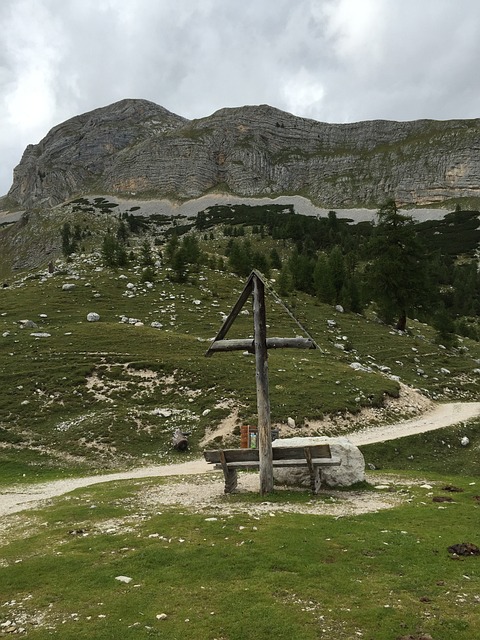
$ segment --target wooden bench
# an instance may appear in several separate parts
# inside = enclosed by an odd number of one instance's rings
[[[325,466],[337,466],[341,464],[340,458],[332,457],[330,446],[326,444],[301,447],[272,447],[272,462],[273,468],[304,467],[309,469],[311,488],[313,493],[318,493],[321,486],[321,468]],[[222,469],[225,477],[225,493],[232,493],[237,488],[237,471],[244,469],[259,469],[259,449],[240,449],[214,450],[204,451],[205,460],[209,463],[214,464],[215,468]]]

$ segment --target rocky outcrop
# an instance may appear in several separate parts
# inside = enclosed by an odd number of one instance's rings
[[[471,198],[480,196],[480,120],[422,121],[407,122],[375,121],[347,124],[328,124],[297,117],[265,105],[223,109],[206,118],[189,121],[145,100],[124,100],[71,119],[51,130],[39,144],[28,146],[14,173],[14,182],[8,194],[9,200],[21,207],[57,204],[77,195],[99,193],[123,196],[134,194],[138,197],[196,198],[212,191],[221,191],[240,196],[253,197],[301,194],[323,207],[377,206],[391,196],[401,205],[435,203],[454,198]]]

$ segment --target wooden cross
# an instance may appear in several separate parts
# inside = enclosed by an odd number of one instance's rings
[[[315,349],[319,347],[312,338],[267,338],[266,331],[265,282],[261,274],[253,269],[242,292],[205,355],[209,357],[217,352],[245,350],[255,354],[258,427],[258,437],[260,484],[260,491],[262,495],[273,491],[273,474],[270,408],[268,378],[268,357],[267,350],[271,348],[294,348]],[[236,318],[253,292],[254,339],[238,339],[226,340],[225,337]],[[287,311],[304,332],[308,333],[303,328],[287,309]],[[281,302],[273,291],[270,292]]]

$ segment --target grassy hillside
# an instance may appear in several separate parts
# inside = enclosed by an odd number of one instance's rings
[[[410,640],[471,640],[480,626],[478,556],[453,556],[447,548],[463,541],[478,545],[480,420],[450,428],[361,448],[367,463],[376,469],[367,473],[367,482],[349,492],[322,491],[318,496],[280,489],[267,497],[250,492],[224,496],[221,473],[201,477],[111,482],[71,492],[45,508],[4,517],[0,523],[2,601],[0,605],[0,636],[23,635],[33,638],[169,638],[233,640],[272,638]],[[129,240],[133,256],[126,267],[107,268],[100,248],[106,229],[119,223],[110,211],[90,216],[77,201],[77,212],[65,210],[59,226],[52,216],[37,215],[24,232],[17,226],[7,230],[29,260],[36,245],[41,266],[12,275],[0,293],[0,482],[3,486],[89,472],[198,457],[205,432],[227,421],[235,426],[233,433],[216,442],[238,444],[240,424],[256,422],[254,359],[240,352],[205,357],[205,350],[243,288],[244,280],[224,267],[227,241],[221,222],[198,234],[191,223],[189,233],[199,239],[203,260],[179,282],[167,259],[167,240],[175,222],[160,220]],[[280,428],[292,416],[300,433],[311,431],[315,420],[330,415],[330,433],[341,430],[342,418],[356,413],[370,420],[395,420],[416,408],[396,401],[402,383],[433,400],[478,400],[480,344],[462,337],[454,348],[441,347],[432,328],[414,319],[405,334],[377,321],[371,307],[363,314],[343,313],[303,292],[290,292],[287,305],[320,346],[320,351],[270,351],[269,366],[272,418]],[[268,335],[291,337],[301,332],[298,326],[272,296],[267,299]],[[46,263],[60,252],[60,228],[67,220],[80,226],[81,247],[68,259],[57,259],[51,274]],[[247,225],[246,232],[257,250],[267,256],[274,246],[283,258],[291,248],[287,242],[257,233],[254,239]],[[228,337],[249,337],[253,333],[251,308],[247,304]],[[191,432],[191,450],[184,455],[172,452],[171,436],[176,427]],[[155,280],[145,282],[145,265],[141,264],[145,238],[152,244]],[[369,500],[380,506],[368,513],[348,511],[348,504],[365,505]],[[214,485],[215,501],[203,504],[201,496]],[[47,256],[35,239],[48,237],[51,251]],[[269,282],[276,289],[281,275],[272,269]],[[182,483],[176,500],[170,499],[176,482]],[[97,323],[86,320],[91,311],[101,316]],[[471,442],[465,447],[459,443],[465,434]],[[194,509],[184,499],[190,491]]]
[[[237,352],[204,358],[206,349],[243,288],[244,278],[230,273],[223,256],[228,241],[219,222],[200,233],[187,222],[182,228],[177,220],[156,219],[129,240],[130,261],[125,267],[107,268],[100,248],[105,232],[118,227],[118,219],[99,197],[94,207],[79,200],[69,208],[59,208],[60,214],[37,214],[29,223],[5,229],[27,255],[38,237],[52,248],[42,266],[11,277],[0,293],[0,453],[3,482],[82,471],[164,461],[175,458],[170,442],[176,427],[191,433],[191,455],[197,455],[204,433],[231,417],[235,424],[234,437],[238,437],[241,423],[256,423],[256,400],[253,356]],[[399,396],[399,380],[433,399],[478,399],[480,345],[465,337],[454,350],[436,344],[434,331],[427,325],[412,320],[409,332],[402,334],[375,320],[373,314],[342,313],[302,292],[293,292],[286,298],[290,309],[322,348],[317,351],[271,351],[269,357],[272,421],[280,427],[292,416],[301,434],[303,426],[324,416],[358,412],[369,407],[383,407],[385,398]],[[169,234],[188,230],[198,238],[203,257],[200,266],[190,270],[183,282],[179,282],[165,255]],[[301,331],[276,299],[269,296],[267,314],[269,336],[293,337]],[[54,273],[49,273],[45,263],[60,252],[62,226],[67,221],[78,228],[78,251],[67,259],[56,259]],[[287,241],[258,233],[253,237],[247,225],[246,231],[258,251],[266,255],[275,247],[282,256],[290,249]],[[253,334],[252,315],[248,305],[230,331],[229,337],[247,337]],[[155,264],[152,282],[145,282],[145,269],[140,260],[145,239],[150,243]],[[271,271],[271,284],[275,289],[280,272]],[[99,322],[86,321],[89,312],[100,314]]]

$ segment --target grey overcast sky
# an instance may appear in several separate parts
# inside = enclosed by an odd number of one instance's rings
[[[13,168],[19,162],[26,144],[39,142],[53,126],[73,116],[127,97],[149,99],[186,118],[206,117],[221,107],[265,103],[292,113],[317,120],[338,123],[377,119],[410,120],[423,118],[442,119],[480,117],[480,0],[0,0],[0,194],[5,194],[11,185]]]

